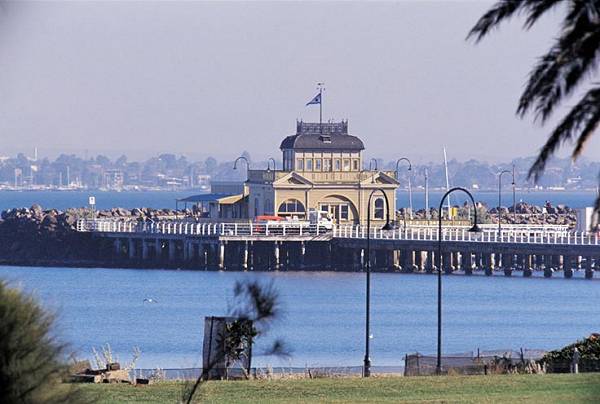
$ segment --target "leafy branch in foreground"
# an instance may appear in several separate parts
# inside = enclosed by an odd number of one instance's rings
[[[76,390],[69,386],[61,384],[62,378],[66,376],[67,368],[61,359],[64,352],[64,346],[57,341],[53,334],[54,316],[46,311],[36,302],[34,298],[19,291],[8,287],[5,282],[0,281],[0,401],[7,403],[59,403],[80,402],[81,398]]]
[[[272,323],[282,315],[279,295],[272,282],[265,284],[255,281],[237,281],[234,287],[234,299],[229,313],[233,321],[226,323],[224,332],[219,338],[218,344],[224,348],[213,358],[209,358],[208,364],[204,366],[202,373],[192,385],[187,384],[183,394],[183,401],[190,404],[198,393],[203,382],[219,364],[225,361],[226,365],[226,370],[236,362],[245,359],[257,338],[266,335]],[[276,340],[261,354],[284,357],[289,355],[289,351],[282,340]]]
[[[521,117],[530,111],[535,111],[535,118],[544,123],[549,119],[563,100],[572,95],[574,91],[596,73],[600,54],[600,0],[501,0],[491,7],[477,22],[467,36],[478,42],[505,21],[516,15],[522,14],[526,15],[524,28],[528,29],[535,25],[542,16],[560,6],[565,13],[557,37],[547,53],[541,56],[530,73],[528,81],[520,98],[517,113]],[[553,131],[539,153],[537,159],[530,169],[528,176],[538,182],[548,161],[562,144],[569,142],[576,143],[572,152],[573,161],[580,156],[586,142],[595,131],[600,121],[600,87],[595,83],[593,88],[589,89],[575,106],[570,110]],[[596,207],[600,209],[600,197],[596,202]]]

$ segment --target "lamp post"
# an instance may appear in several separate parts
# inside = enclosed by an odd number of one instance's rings
[[[502,189],[501,185],[502,175],[507,173],[508,174],[512,173],[508,170],[502,170],[498,175],[498,206],[497,210],[498,220],[498,236],[501,237],[501,189]],[[514,183],[514,175],[513,177],[513,185]],[[514,199],[513,202],[514,204]]]
[[[515,173],[515,166],[513,163],[512,168],[512,182],[513,202],[513,220],[515,224],[516,222],[516,192]]]
[[[250,164],[247,158],[243,156],[239,156],[234,162],[234,165],[233,169],[236,170],[237,170],[237,164],[239,160],[244,160],[246,163],[247,167],[247,171],[251,170],[250,169]],[[246,188],[244,184],[243,189],[243,196],[245,199],[246,195]]]
[[[372,171],[373,164],[372,164],[374,161],[374,167],[377,172],[378,168],[378,164],[376,159],[375,158],[371,158],[369,162],[369,171]]]
[[[273,169],[275,172],[276,168],[276,162],[274,158],[270,157],[268,160],[268,164],[267,171],[268,169],[270,172],[270,168],[271,170],[270,165],[271,160],[273,163]]]
[[[248,160],[245,156],[239,156],[234,162],[233,170],[237,170],[237,164],[239,160],[244,160],[246,163],[248,171],[250,168],[250,164]]]
[[[366,319],[365,342],[365,352],[363,373],[363,377],[369,377],[371,364],[370,357],[370,237],[371,215],[371,204],[372,196],[377,192],[381,192],[385,200],[386,212],[386,222],[382,229],[383,230],[389,230],[393,229],[393,225],[390,222],[390,216],[388,198],[383,189],[377,188],[371,192],[368,199],[367,214],[367,235],[366,256],[367,254],[366,263]]]
[[[428,169],[424,168],[425,191],[425,216],[428,221],[430,218],[430,213],[429,208],[430,210],[429,203],[429,186],[428,182],[429,178],[428,173]]]
[[[412,220],[413,205],[412,200],[412,190],[411,181],[412,169],[412,165],[409,159],[405,157],[401,157],[403,158],[398,159],[396,163],[396,179],[398,180],[399,174],[398,176],[399,166],[402,161],[406,161],[408,164],[408,170],[409,174],[408,179],[408,187],[409,199],[410,219]]]
[[[441,365],[442,347],[442,269],[442,217],[442,212],[443,204],[448,195],[455,191],[461,191],[466,193],[469,197],[472,203],[474,211],[474,223],[469,232],[481,232],[481,230],[478,226],[477,221],[477,211],[474,199],[471,193],[467,189],[460,187],[455,187],[450,189],[445,193],[440,201],[438,212],[438,273],[437,296],[437,354],[436,373],[440,376],[442,369]]]

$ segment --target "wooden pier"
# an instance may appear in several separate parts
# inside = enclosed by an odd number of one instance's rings
[[[94,236],[113,239],[114,259],[142,263],[151,261],[159,265],[201,269],[240,270],[311,270],[360,271],[364,267],[367,235],[365,226],[335,226],[331,229],[309,224],[284,224],[271,225],[246,222],[230,223],[197,223],[185,220],[158,222],[127,222],[106,219],[102,220],[79,220],[78,231],[92,232]],[[600,264],[600,241],[597,234],[567,232],[565,228],[536,230],[532,228],[505,229],[499,234],[496,228],[479,233],[469,233],[466,227],[445,227],[442,234],[442,270],[448,274],[457,273],[472,274],[477,271],[490,275],[499,272],[511,277],[516,271],[526,277],[539,270],[548,278],[558,271],[566,278],[571,278],[576,271],[584,271],[586,278],[591,279]],[[371,265],[374,270],[410,273],[415,272],[435,272],[439,264],[437,227],[406,227],[390,231],[371,229]]]

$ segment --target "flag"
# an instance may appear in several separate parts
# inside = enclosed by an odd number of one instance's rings
[[[321,93],[319,93],[310,101],[306,104],[306,106],[311,105],[317,104],[321,104]]]

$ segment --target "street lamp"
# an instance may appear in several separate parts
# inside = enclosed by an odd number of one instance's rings
[[[472,203],[474,211],[474,223],[469,232],[481,232],[481,230],[478,226],[477,221],[477,211],[474,199],[471,193],[467,189],[460,187],[454,187],[446,192],[440,201],[438,212],[438,275],[437,296],[438,300],[437,309],[437,354],[436,373],[440,376],[442,369],[441,364],[442,340],[441,342],[442,334],[442,269],[442,212],[443,204],[448,195],[455,191],[461,191],[466,193],[469,197]]]
[[[267,170],[271,171],[270,170],[270,163],[272,160],[273,164],[273,170],[276,170],[276,162],[274,158],[270,157],[268,160],[268,165]]]
[[[425,191],[425,216],[428,221],[430,218],[429,195],[429,181],[428,183],[429,178],[428,173],[428,169],[424,168]]]
[[[412,165],[409,159],[405,157],[401,157],[403,158],[398,159],[396,163],[396,179],[398,180],[399,175],[398,174],[399,169],[399,165],[402,161],[406,161],[408,164],[408,185],[409,199],[410,219],[412,220],[413,205],[412,200],[412,190],[411,181],[412,169]]]
[[[367,214],[367,238],[366,253],[367,257],[366,262],[366,322],[365,345],[365,353],[364,362],[363,377],[369,377],[371,364],[370,357],[370,236],[371,214],[371,202],[373,195],[377,192],[381,192],[385,200],[386,212],[386,223],[382,226],[381,230],[392,230],[393,226],[390,220],[389,202],[386,194],[384,190],[378,187],[371,192],[368,199]]]
[[[512,168],[512,182],[513,202],[513,220],[515,224],[516,222],[516,192],[515,173],[515,166],[513,163]]]
[[[378,170],[378,164],[376,159],[375,158],[371,158],[369,162],[369,171],[372,171],[373,163],[374,161],[374,167],[377,172]]]
[[[237,170],[237,164],[239,160],[244,160],[246,163],[248,171],[250,168],[250,164],[248,159],[244,156],[239,156],[234,162],[233,170]]]
[[[505,174],[509,174],[512,172],[508,170],[502,170],[498,175],[498,206],[497,210],[498,220],[498,236],[501,237],[501,189],[502,189],[501,185],[502,175]],[[514,174],[513,176],[513,187],[514,185]],[[513,202],[514,204],[514,200],[513,198]]]

